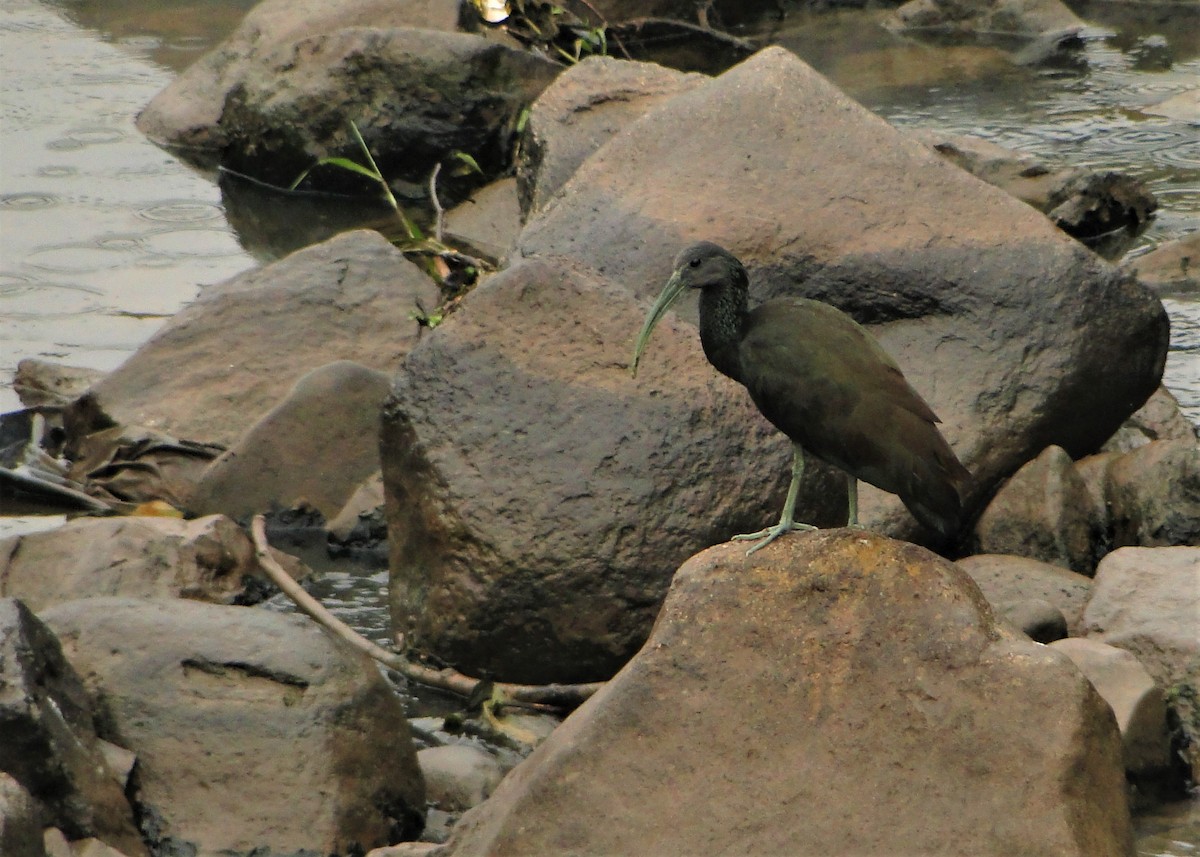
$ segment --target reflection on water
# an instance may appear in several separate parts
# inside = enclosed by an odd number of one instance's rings
[[[144,139],[132,124],[137,111],[172,78],[168,72],[69,23],[46,6],[27,0],[8,0],[0,10],[0,146],[4,154],[0,196],[0,413],[19,408],[10,380],[20,358],[35,357],[102,369],[114,368],[196,293],[197,286],[225,279],[252,264],[225,220],[219,192],[210,180],[189,169]],[[105,7],[111,14],[134,13],[134,4],[70,4],[83,11]],[[229,9],[237,4],[209,2],[200,6]],[[158,2],[160,16],[176,7]]]

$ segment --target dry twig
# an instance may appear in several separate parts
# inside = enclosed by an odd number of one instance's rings
[[[273,557],[265,532],[265,520],[262,515],[256,515],[250,526],[258,564],[267,575],[304,613],[351,646],[414,682],[469,697],[481,681],[449,668],[436,669],[412,662],[402,655],[388,650],[368,640],[336,617],[299,585]],[[496,683],[495,690],[504,698],[513,702],[545,705],[568,710],[575,708],[603,686],[602,682],[582,684],[529,685]]]

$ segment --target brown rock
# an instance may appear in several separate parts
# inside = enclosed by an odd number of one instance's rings
[[[1065,616],[1069,633],[1078,635],[1083,612],[1092,590],[1091,578],[1049,563],[1018,556],[993,554],[978,554],[958,560],[956,564],[970,575],[993,606],[1030,600],[1041,600],[1053,605]]]
[[[740,546],[722,545],[695,556],[679,570],[650,639],[635,658],[504,780],[490,799],[464,816],[443,853],[457,857],[480,854],[578,855],[734,853],[748,855],[974,854],[1133,855],[1117,728],[1110,709],[1065,657],[997,629],[977,590],[958,569],[921,549],[858,531],[840,530],[782,538],[748,559]]]
[[[681,92],[694,88],[707,80],[704,75],[680,73],[652,63],[629,62],[607,57],[590,57],[561,74],[532,104],[517,166],[518,192],[522,211],[528,216],[544,207],[556,192],[574,173],[581,163],[620,130],[658,104]]]
[[[1179,545],[1200,546],[1200,441],[1185,439],[1152,442],[1123,455],[1110,465],[1108,495],[1112,521],[1114,545],[1166,546]]]
[[[236,518],[306,505],[330,519],[336,515],[360,483],[379,467],[378,439],[380,412],[390,386],[390,375],[350,361],[339,361],[315,369],[299,379],[283,400],[257,422],[230,449],[213,462],[201,476],[186,504],[193,514],[222,513]]]
[[[112,422],[162,430],[184,439],[230,444],[271,409],[306,372],[337,360],[352,360],[375,370],[392,373],[418,337],[418,326],[407,318],[419,302],[428,307],[438,306],[440,298],[433,283],[377,232],[364,230],[344,234],[217,285],[207,287],[194,302],[177,314],[127,361],[91,389],[102,410]]]
[[[1102,547],[1103,528],[1099,511],[1095,508],[1091,495],[1068,454],[1062,448],[1051,446],[1019,470],[997,493],[976,523],[975,535],[980,552],[1017,555],[1050,563],[1091,575]]]
[[[21,598],[32,610],[39,611],[52,605],[87,597],[118,595],[130,597],[181,597],[229,604],[253,600],[255,594],[249,580],[259,574],[253,545],[243,530],[225,516],[211,516],[191,521],[162,517],[77,518],[56,529],[0,539],[0,596]],[[284,563],[296,570],[296,562],[287,557]]]

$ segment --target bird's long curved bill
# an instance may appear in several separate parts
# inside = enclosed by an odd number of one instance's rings
[[[649,339],[655,327],[681,294],[685,287],[681,273],[676,270],[667,282],[649,312],[642,327],[637,339],[630,367],[631,373],[635,378],[642,354]]]

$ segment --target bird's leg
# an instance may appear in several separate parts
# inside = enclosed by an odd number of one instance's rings
[[[858,521],[858,502],[857,480],[855,476],[847,474],[848,510],[847,527],[860,529],[862,528]]]
[[[804,531],[818,529],[811,524],[795,522],[794,513],[804,466],[803,451],[799,444],[794,444],[792,478],[779,522],[775,526],[754,533],[734,535],[733,540],[760,540],[747,551],[747,556],[768,544],[783,534],[796,530]]]

